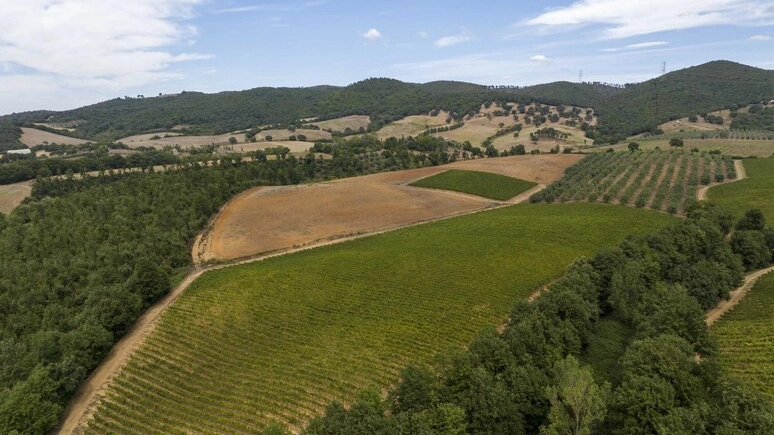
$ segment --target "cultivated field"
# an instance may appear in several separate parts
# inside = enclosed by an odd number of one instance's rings
[[[590,154],[584,161],[568,170],[563,178],[530,198],[535,202],[601,201],[617,203],[667,212],[671,214],[682,213],[687,205],[697,198],[697,191],[699,186],[736,178],[736,172],[733,160],[728,157],[677,150],[668,151],[649,151],[606,153]]]
[[[342,132],[349,128],[356,131],[361,128],[366,128],[370,122],[370,117],[366,115],[352,115],[348,116],[324,121],[315,122],[317,121],[311,121],[310,124],[316,125],[324,130],[329,129],[333,131],[338,131]]]
[[[456,170],[448,170],[439,174],[419,180],[410,184],[411,186],[447,190],[465,193],[502,201],[510,199],[523,192],[535,187],[537,183],[522,180],[497,174],[476,171]]]
[[[7,215],[27,197],[32,193],[32,182],[26,182],[4,185],[0,185],[0,212]]]
[[[109,388],[86,432],[90,434],[199,433],[254,433],[273,420],[297,429],[332,400],[351,401],[359,388],[374,384],[384,389],[395,381],[398,370],[410,362],[429,362],[437,352],[451,346],[464,346],[480,328],[502,322],[513,304],[560,274],[571,260],[617,243],[628,234],[645,232],[674,221],[667,215],[624,207],[600,204],[524,204],[450,219],[249,264],[206,273],[169,308],[158,325]],[[568,230],[580,226],[584,231]]]
[[[689,139],[684,139],[684,148],[688,150],[696,149],[707,152],[715,150],[720,151],[723,155],[738,156],[761,157],[770,157],[774,152],[774,141],[768,140],[728,139]],[[626,150],[630,142],[637,142],[642,150],[651,150],[658,148],[662,150],[666,150],[672,148],[669,144],[670,137],[663,137],[657,140],[651,139],[646,140],[633,138],[624,143],[619,144],[608,147],[601,147],[597,150],[604,151],[611,148],[617,151],[621,151]]]
[[[28,147],[32,147],[46,142],[50,144],[54,143],[62,145],[75,145],[85,143],[89,141],[56,134],[32,128],[21,127],[23,133],[20,139],[22,143]]]
[[[762,210],[770,225],[774,222],[774,157],[765,159],[747,159],[743,161],[744,167],[747,175],[746,179],[724,185],[716,186],[707,191],[707,199],[731,210],[737,218],[741,217],[746,211],[753,208]]]
[[[462,143],[468,141],[474,146],[480,146],[483,141],[492,136],[500,129],[512,126],[516,123],[512,116],[489,117],[483,116],[478,116],[464,122],[464,126],[450,131],[440,132],[434,135],[450,140],[453,140]],[[529,142],[529,135],[523,143]],[[499,127],[502,122],[503,127]]]
[[[486,208],[495,205],[493,201],[450,192],[417,188],[407,186],[410,182],[451,169],[462,169],[495,173],[547,185],[559,178],[566,168],[577,162],[581,157],[576,155],[540,155],[470,160],[437,167],[378,174],[309,185],[252,189],[237,197],[225,207],[209,232],[197,244],[193,254],[196,261],[205,261],[213,259],[232,259],[290,248],[316,241],[334,239],[362,233],[378,231]]]
[[[714,324],[711,330],[720,345],[719,359],[723,368],[737,378],[754,387],[774,401],[774,323],[771,316],[774,311],[774,273],[770,273],[758,280],[752,289],[741,302]]]
[[[422,115],[409,116],[389,124],[378,130],[376,134],[379,139],[382,140],[392,137],[401,138],[399,137],[415,136],[429,128],[447,125],[446,120],[448,116],[448,112],[439,112],[436,116]]]

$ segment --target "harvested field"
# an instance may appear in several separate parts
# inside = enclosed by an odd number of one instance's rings
[[[25,182],[5,185],[0,185],[0,213],[9,214],[14,208],[20,204],[22,200],[30,195],[32,190],[32,181]]]
[[[273,141],[287,141],[292,136],[305,135],[308,141],[314,141],[320,139],[331,139],[332,137],[331,133],[321,130],[297,129],[292,132],[286,129],[282,130],[278,129],[274,129],[270,130],[266,130],[262,131],[256,135],[256,139],[262,140],[267,136],[271,136]]]
[[[512,116],[490,117],[480,116],[467,121],[464,126],[453,130],[436,134],[436,136],[442,137],[448,140],[453,140],[461,143],[468,141],[474,146],[480,146],[483,141],[492,136],[501,128],[498,124],[502,123],[504,128],[510,127],[516,123]],[[530,137],[527,134],[527,143]]]
[[[405,184],[451,169],[461,169],[495,173],[547,185],[560,178],[565,169],[581,159],[578,155],[536,155],[466,161],[443,166],[378,174],[310,185],[278,187],[261,187],[243,193],[225,207],[209,232],[197,245],[194,254],[196,262],[217,259],[232,259],[285,249],[298,245],[323,240],[340,238],[359,233],[378,231],[486,208],[500,203],[494,201],[451,192],[410,187]]]
[[[380,129],[376,134],[379,139],[382,140],[392,137],[398,138],[408,136],[415,136],[420,133],[429,128],[437,127],[447,125],[446,120],[448,116],[448,112],[439,112],[437,116],[419,115],[409,116],[389,124]]]
[[[353,130],[358,130],[361,128],[366,128],[370,122],[370,117],[366,115],[352,115],[348,116],[324,121],[316,122],[311,122],[311,124],[316,125],[322,129],[329,129],[333,131],[338,131],[342,132],[349,128]]]
[[[716,150],[725,155],[748,157],[770,157],[774,152],[774,141],[768,140],[726,139],[684,139],[684,149],[690,150],[695,148],[701,151],[711,151]],[[662,140],[638,140],[636,137],[623,143],[607,147],[599,147],[598,151],[605,151],[610,148],[618,151],[627,149],[628,143],[633,142],[637,142],[640,146],[640,150],[651,150],[657,148],[664,150],[671,148],[669,144],[669,139],[665,138]]]
[[[236,152],[248,152],[281,146],[289,148],[291,153],[298,154],[304,153],[311,148],[314,144],[313,142],[303,141],[272,141],[270,142],[263,141],[259,142],[255,142],[239,143],[231,147]]]
[[[54,143],[62,145],[75,145],[85,143],[90,141],[56,134],[32,128],[22,127],[23,134],[19,140],[28,147],[32,147],[46,142],[50,144]]]
[[[240,143],[245,141],[245,134],[230,134],[207,136],[184,136],[174,132],[167,132],[165,133],[160,133],[137,135],[121,139],[117,142],[123,143],[131,148],[142,147],[151,147],[161,149],[165,147],[178,145],[185,149],[189,147],[195,147],[213,144],[219,145],[228,144],[230,136],[236,137]],[[157,139],[151,139],[156,136],[161,137]]]

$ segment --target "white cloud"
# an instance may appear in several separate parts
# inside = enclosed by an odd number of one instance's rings
[[[654,41],[650,42],[646,42],[627,45],[625,48],[630,49],[637,49],[653,47],[667,45],[668,43],[664,41]]]
[[[360,35],[364,38],[370,41],[373,41],[379,39],[383,37],[381,33],[376,29],[375,28],[371,28],[366,32]]]
[[[461,33],[456,35],[443,37],[435,41],[435,45],[440,48],[445,47],[452,46],[467,42],[472,40],[473,38],[469,31],[462,29]]]
[[[527,21],[528,25],[562,29],[568,26],[600,25],[604,27],[603,36],[610,39],[631,37],[659,32],[718,25],[761,25],[774,24],[774,11],[768,0],[685,0],[677,2],[673,0],[580,0],[567,7],[551,10]]]
[[[760,42],[765,42],[770,40],[772,38],[768,35],[758,34],[760,35],[755,35],[749,38],[751,41]]]
[[[418,32],[419,36],[423,38],[427,38],[429,37],[429,33],[425,31],[422,31]]]
[[[539,63],[549,63],[554,62],[552,61],[554,60],[549,58],[544,55],[534,55],[529,58],[531,61]]]
[[[204,0],[3,0],[3,12],[0,16],[0,61],[21,67],[31,77],[27,81],[16,79],[17,83],[36,83],[35,76],[44,76],[61,86],[92,86],[115,90],[175,78],[180,75],[167,71],[173,63],[203,59],[209,56],[195,53],[174,53],[173,46],[180,45],[196,35],[196,29],[183,23],[193,16],[193,7]],[[10,78],[0,76],[0,81],[8,82]]]

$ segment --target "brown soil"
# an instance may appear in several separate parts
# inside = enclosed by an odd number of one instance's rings
[[[24,182],[6,185],[0,185],[0,213],[8,214],[26,198],[31,194],[33,181]]]
[[[333,131],[339,131],[343,132],[347,128],[354,130],[359,130],[360,127],[366,128],[370,122],[370,117],[366,115],[351,115],[351,116],[316,122],[313,121],[309,123],[316,125],[322,129],[330,129]]]
[[[564,169],[583,157],[576,155],[539,155],[465,161],[444,166],[378,174],[309,185],[252,189],[238,196],[225,207],[208,232],[196,242],[193,255],[196,263],[212,260],[229,260],[282,250],[315,242],[336,239],[358,234],[376,232],[496,206],[499,202],[474,196],[439,190],[415,188],[407,185],[413,181],[454,168],[491,172],[536,182],[545,185],[561,177]]]

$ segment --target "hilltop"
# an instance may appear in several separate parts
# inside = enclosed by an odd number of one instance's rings
[[[173,130],[190,135],[204,134],[217,135],[267,126],[284,128],[297,126],[310,119],[321,121],[352,115],[366,115],[371,119],[367,131],[374,132],[390,122],[409,116],[444,111],[457,122],[477,113],[485,102],[581,106],[593,108],[599,116],[598,127],[587,131],[587,136],[599,143],[612,143],[633,135],[653,130],[666,121],[704,112],[774,99],[774,72],[727,61],[715,61],[670,73],[642,83],[618,86],[596,83],[557,82],[526,87],[490,87],[457,81],[441,81],[419,84],[384,78],[370,78],[345,87],[319,86],[304,88],[258,88],[209,94],[191,92],[147,98],[142,96],[119,98],[68,111],[34,111],[0,117],[3,144],[17,145],[18,126],[35,127],[84,139],[107,142],[133,135]],[[772,117],[761,116],[749,122],[757,126]]]

